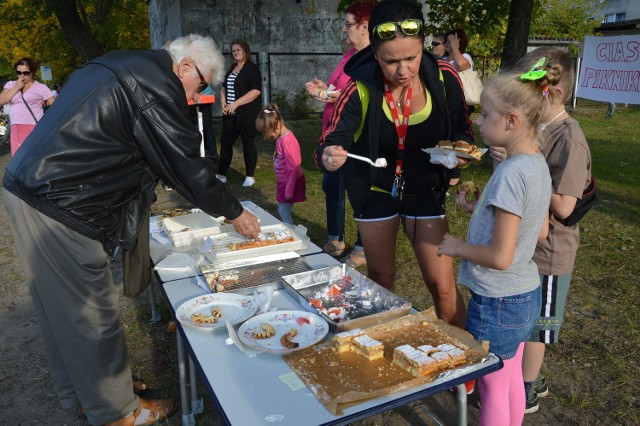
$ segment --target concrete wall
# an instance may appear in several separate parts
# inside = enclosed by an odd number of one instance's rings
[[[195,33],[211,36],[224,51],[228,51],[230,40],[240,37],[247,39],[253,52],[324,53],[341,53],[343,16],[336,13],[338,0],[288,0],[150,0],[149,9],[152,47],[157,48],[168,40],[180,35]]]
[[[148,9],[149,13],[151,48],[158,49],[167,41],[183,35],[181,19],[181,4],[180,0],[152,0],[149,4]]]

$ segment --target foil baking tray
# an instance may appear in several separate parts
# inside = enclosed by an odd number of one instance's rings
[[[329,324],[331,330],[335,333],[360,328],[365,328],[407,315],[410,311],[411,304],[378,284],[348,265],[343,264],[296,274],[283,276],[284,287],[307,311],[320,314]]]
[[[310,268],[302,257],[296,257],[246,265],[234,265],[234,262],[227,262],[227,265],[204,265],[200,266],[201,271],[212,292],[216,292],[235,291],[259,286],[267,284],[280,283],[283,275],[293,274],[308,271]]]

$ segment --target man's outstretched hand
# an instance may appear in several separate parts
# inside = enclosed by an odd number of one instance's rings
[[[241,215],[236,218],[230,221],[237,233],[252,239],[257,238],[260,231],[260,226],[256,217],[256,216],[249,212],[248,210],[244,209]]]

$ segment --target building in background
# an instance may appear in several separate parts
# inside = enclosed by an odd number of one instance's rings
[[[602,25],[594,30],[598,33],[601,33],[603,36],[640,34],[640,0],[607,0],[602,2],[601,8],[593,19],[601,19]]]
[[[212,37],[219,45],[225,55],[226,67],[230,66],[229,42],[236,38],[245,38],[250,45],[253,61],[259,64],[263,78],[263,102],[277,101],[282,111],[297,114],[306,110],[321,112],[325,104],[312,100],[306,93],[304,83],[316,77],[326,81],[341,59],[344,50],[343,35],[344,15],[337,13],[339,0],[148,0],[151,47],[157,50],[167,41],[179,36],[196,33]],[[221,116],[220,104],[214,104],[214,116]]]

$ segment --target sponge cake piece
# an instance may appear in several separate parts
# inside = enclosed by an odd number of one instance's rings
[[[332,345],[335,350],[339,353],[351,352],[352,348],[352,343],[354,338],[359,336],[363,336],[364,332],[358,328],[353,330],[342,332],[334,335],[332,341]]]
[[[424,352],[416,349],[409,345],[403,345],[394,349],[393,358],[393,363],[404,370],[416,377],[427,375],[438,371],[438,363]]]
[[[359,336],[354,338],[352,342],[352,351],[366,358],[371,361],[378,359],[383,357],[384,353],[384,345],[380,342],[364,334],[365,335]]]

